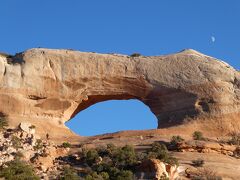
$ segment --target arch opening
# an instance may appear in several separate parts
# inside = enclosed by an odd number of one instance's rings
[[[136,99],[131,99],[127,100],[108,100],[96,103],[90,106],[85,108],[74,116],[72,119],[64,124],[74,132],[82,136],[90,136],[121,131],[128,130],[137,130],[156,129],[158,125],[158,121],[156,116],[151,112],[150,108],[140,101]]]

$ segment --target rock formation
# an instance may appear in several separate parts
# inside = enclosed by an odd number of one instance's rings
[[[144,161],[143,161],[138,168],[139,174],[137,178],[140,179],[147,179],[160,180],[165,179],[174,180],[179,178],[178,169],[178,168],[176,165],[172,166],[168,164],[162,162],[158,159],[148,159]]]
[[[0,110],[1,114],[8,116],[9,122],[11,126],[16,126],[21,122],[28,122],[34,125],[43,137],[48,133],[53,137],[59,137],[74,135],[65,127],[64,123],[73,117],[82,110],[98,102],[109,100],[138,99],[147,105],[159,120],[158,124],[158,128],[165,128],[174,126],[184,124],[186,118],[197,118],[204,115],[213,116],[222,116],[230,114],[236,114],[240,112],[240,73],[226,63],[193,50],[185,50],[179,53],[163,56],[151,56],[147,57],[143,56],[136,57],[114,54],[107,54],[87,53],[70,50],[54,50],[38,48],[25,51],[14,56],[0,55]]]
[[[16,129],[12,129],[7,131],[0,131],[0,173],[2,168],[7,166],[7,163],[17,159],[22,161],[26,164],[30,164],[34,169],[39,177],[42,179],[59,179],[55,176],[61,172],[60,168],[63,168],[63,163],[59,163],[58,158],[62,156],[67,156],[70,149],[55,145],[53,142],[39,139],[35,134],[29,133],[19,128]],[[1,175],[0,179],[3,179]],[[50,176],[54,175],[54,177]]]

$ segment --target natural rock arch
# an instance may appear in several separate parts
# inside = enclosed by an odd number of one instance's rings
[[[0,111],[8,116],[11,125],[15,126],[23,121],[28,121],[35,125],[42,135],[48,133],[55,137],[68,136],[72,133],[64,126],[64,122],[68,120],[83,109],[88,107],[97,102],[106,100],[123,99],[138,99],[150,107],[151,111],[156,115],[159,120],[158,128],[169,127],[182,124],[186,117],[198,117],[204,114],[213,115],[222,115],[230,113],[239,113],[240,81],[240,73],[225,63],[205,55],[193,50],[185,50],[179,53],[165,56],[137,57],[131,57],[126,55],[86,53],[69,50],[60,50],[40,49],[30,49],[13,57],[0,56]]]

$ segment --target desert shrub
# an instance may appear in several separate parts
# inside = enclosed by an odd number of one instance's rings
[[[174,145],[175,145],[184,141],[184,140],[181,136],[177,135],[178,136],[172,136],[171,141],[170,143]]]
[[[87,175],[86,175],[84,179],[87,180],[96,180],[92,177],[93,176],[89,174]]]
[[[147,157],[150,158],[156,158],[166,163],[173,165],[178,165],[178,162],[176,158],[172,157],[169,153],[167,148],[166,145],[156,142],[155,141],[152,145],[151,149],[146,153],[148,154]]]
[[[99,147],[96,149],[99,155],[99,156],[104,157],[105,156],[109,156],[110,152],[110,150],[105,147]]]
[[[92,173],[87,175],[85,178],[85,180],[109,180],[110,178],[108,173],[106,172],[102,172],[98,174],[97,172],[92,172]]]
[[[12,136],[11,140],[12,144],[12,146],[16,149],[23,147],[21,145],[21,139],[16,136]]]
[[[149,151],[141,153],[136,153],[133,147],[128,145],[121,147],[117,147],[112,144],[107,145],[107,147],[102,147],[95,149],[87,150],[83,150],[82,155],[82,160],[88,164],[92,171],[93,172],[89,174],[84,178],[89,180],[96,179],[122,180],[127,180],[133,179],[133,173],[136,169],[137,165],[142,161],[150,157],[157,158],[163,161],[172,165],[174,164],[178,164],[177,159],[171,156],[168,152],[167,147],[163,144],[157,143],[153,143]],[[101,161],[98,160],[101,159]]]
[[[163,162],[167,163],[171,165],[177,165],[178,167],[179,164],[178,159],[170,155],[168,155],[168,157],[164,159],[163,158]]]
[[[4,168],[0,169],[0,177],[5,178],[7,180],[14,180],[12,179],[21,180],[38,180],[40,179],[35,173],[32,167],[31,166],[26,164],[26,163],[19,160],[13,160],[15,161],[8,162]]]
[[[107,144],[107,150],[108,154],[112,154],[117,148],[115,145],[110,143],[111,144]]]
[[[137,157],[134,149],[132,146],[127,145],[121,148],[118,148],[113,152],[112,157],[113,164],[117,167],[123,168],[126,167],[130,167],[135,165],[137,161]]]
[[[124,170],[120,171],[116,178],[116,180],[133,180],[133,173],[131,171],[127,170]]]
[[[231,135],[231,139],[227,142],[230,144],[234,145],[238,145],[239,147],[240,143],[240,133],[232,133]]]
[[[109,171],[112,166],[112,164],[104,163],[100,163],[98,164],[94,164],[96,165],[92,166],[92,170],[97,172],[98,173],[105,172],[109,172]]]
[[[106,172],[102,172],[100,173],[101,177],[105,180],[108,180],[109,178],[109,174]]]
[[[102,147],[97,149],[97,155],[96,160],[100,155],[102,158],[102,163],[105,163],[110,164],[113,166],[120,168],[130,167],[135,165],[137,161],[137,155],[133,147],[128,145],[121,147],[117,147],[111,144],[110,144],[105,148]]]
[[[72,145],[68,142],[63,142],[62,145],[62,147],[66,148],[70,148],[71,146]]]
[[[108,173],[110,178],[108,179],[113,180],[131,180],[133,179],[133,175],[132,171],[128,170],[121,170],[115,167],[112,167],[110,168]]]
[[[5,116],[1,116],[2,113],[0,113],[0,131],[4,129],[8,126],[8,122]]]
[[[136,165],[137,161],[137,156],[133,147],[128,145],[121,147],[117,147],[112,144],[108,144],[106,148],[103,147],[95,149],[89,150],[85,153],[83,153],[85,157],[84,158],[87,163],[91,168],[93,172],[85,177],[85,179],[91,180],[92,179],[106,179],[114,180],[118,179],[120,180],[125,179],[123,180],[133,179],[133,174],[130,170]],[[100,163],[96,163],[97,161],[101,156],[101,160],[102,159]]]
[[[193,139],[196,140],[205,140],[204,136],[203,138],[203,133],[199,131],[195,131],[192,136],[193,136]]]
[[[112,178],[117,177],[120,172],[120,170],[118,168],[114,167],[110,167],[109,172],[110,177]]]
[[[36,127],[35,125],[32,125],[28,128],[33,129],[37,128]]]
[[[40,150],[43,149],[43,144],[41,139],[37,139],[34,147],[35,152],[36,150]]]
[[[97,151],[98,150],[93,149],[89,149],[91,150],[88,150],[84,158],[85,158],[86,163],[90,166],[92,166],[95,162],[96,164],[97,159],[98,161],[99,155]]]
[[[236,147],[236,148],[233,153],[233,156],[237,158],[240,158],[240,146]]]
[[[140,57],[142,55],[139,53],[134,53],[129,56],[131,57]]]
[[[110,178],[108,173],[106,172],[102,172],[98,174],[97,172],[92,172],[92,173],[87,175],[85,178],[85,180],[109,180]]]
[[[77,173],[73,168],[68,167],[64,167],[64,169],[62,175],[60,176],[60,180],[79,180],[80,178]]]
[[[196,167],[202,167],[204,164],[205,163],[204,160],[199,158],[199,159],[194,160],[192,161],[192,165]]]
[[[137,153],[137,158],[139,161],[143,161],[143,160],[147,159],[148,155],[148,153],[146,152],[141,152]]]

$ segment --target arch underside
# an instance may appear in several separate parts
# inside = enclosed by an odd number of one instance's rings
[[[163,91],[153,91],[147,96],[143,98],[135,96],[129,94],[111,95],[91,95],[87,96],[87,100],[81,102],[71,115],[71,119],[83,110],[99,102],[111,100],[124,100],[135,99],[139,100],[149,107],[152,112],[158,120],[158,128],[164,128],[182,124],[186,117],[195,117],[198,113],[202,112],[202,108],[197,103],[198,99],[196,95],[176,89],[163,88]]]
[[[78,113],[87,108],[91,106],[92,105],[97,104],[95,103],[111,100],[125,100],[134,99],[138,99],[137,97],[130,95],[126,94],[123,94],[119,95],[91,95],[87,97],[89,98],[85,101],[82,101],[75,110],[72,114],[71,117],[72,118],[78,114]]]

